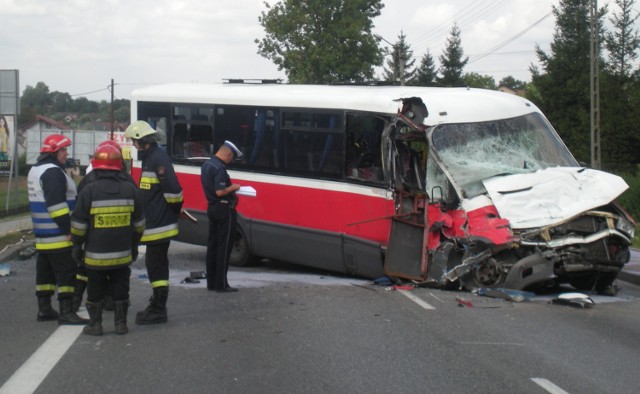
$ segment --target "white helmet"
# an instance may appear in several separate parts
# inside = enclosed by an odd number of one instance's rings
[[[134,122],[128,126],[125,132],[125,137],[131,139],[141,139],[147,136],[153,135],[157,133],[156,130],[151,127],[147,122],[140,120]]]

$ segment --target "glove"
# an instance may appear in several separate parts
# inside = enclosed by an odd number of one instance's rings
[[[83,264],[84,255],[83,250],[81,245],[74,245],[71,252],[72,258],[78,265],[78,266],[82,266]]]
[[[132,257],[132,261],[136,261],[138,256],[138,246],[136,245],[132,247],[131,252]]]

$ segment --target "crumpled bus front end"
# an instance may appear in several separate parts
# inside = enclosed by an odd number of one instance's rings
[[[458,219],[444,220],[441,232],[440,242],[435,246],[429,277],[443,285],[458,284],[463,288],[494,287],[517,289],[548,287],[566,283],[580,290],[594,290],[607,294],[620,269],[629,261],[629,246],[634,235],[634,222],[612,199],[602,204],[594,196],[595,190],[589,191],[584,182],[577,182],[574,199],[560,202],[561,194],[568,198],[570,188],[564,175],[552,181],[522,190],[502,191],[491,189],[490,195],[497,193],[498,203],[486,195],[461,203],[470,210],[459,209],[430,215],[436,220],[437,216]],[[606,182],[616,179],[613,175],[591,170],[561,168],[533,174],[536,178],[548,180],[553,177],[549,172],[560,172],[580,180],[579,172],[590,178],[591,186],[609,186],[597,194],[606,199],[626,188],[623,182]],[[517,180],[501,179],[503,185],[517,185]]]
[[[630,260],[629,247],[634,235],[635,222],[614,200],[628,188],[623,178],[600,171],[580,167],[545,119],[536,113],[516,118],[471,124],[438,126],[431,130],[432,151],[427,168],[427,184],[434,203],[428,213],[431,231],[429,246],[430,254],[428,279],[441,286],[458,286],[462,288],[493,287],[519,289],[552,286],[566,282],[578,289],[607,293],[621,268]]]

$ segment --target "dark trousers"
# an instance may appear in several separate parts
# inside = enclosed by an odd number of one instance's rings
[[[208,206],[207,214],[209,221],[209,230],[206,257],[207,288],[211,290],[220,290],[229,287],[227,279],[228,263],[235,235],[237,218],[237,210],[230,208],[229,204],[215,203]]]
[[[88,280],[87,295],[87,301],[94,303],[100,303],[107,295],[111,295],[114,301],[123,301],[129,299],[130,281],[131,270],[128,266],[112,269],[100,270],[88,268],[87,271]]]
[[[58,252],[38,252],[36,263],[36,296],[40,297],[45,296],[53,296],[57,284],[58,290],[58,299],[67,299],[73,297],[75,287],[76,275],[78,268],[76,262],[73,261],[70,249]]]
[[[166,240],[168,241],[151,244],[146,245],[145,264],[149,280],[153,288],[160,287],[168,287],[169,283],[169,268],[168,251],[170,244],[170,240]]]

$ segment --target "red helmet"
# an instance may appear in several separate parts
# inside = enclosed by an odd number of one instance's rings
[[[98,146],[95,152],[91,161],[91,164],[94,170],[115,170],[119,171],[122,170],[122,155],[119,149],[113,146],[108,144],[101,145],[103,146]]]
[[[102,146],[106,146],[107,145],[112,146],[116,148],[120,151],[122,151],[122,149],[120,145],[115,141],[111,140],[105,140],[98,145],[98,148]]]
[[[54,153],[63,148],[67,147],[71,145],[71,140],[67,137],[60,134],[53,134],[46,137],[40,149],[40,153]]]

